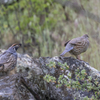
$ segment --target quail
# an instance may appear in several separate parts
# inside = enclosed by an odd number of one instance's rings
[[[0,71],[4,72],[8,72],[14,69],[17,63],[17,51],[16,53],[17,49],[22,45],[20,44],[13,44],[12,46],[8,48],[5,52],[0,55]]]
[[[88,41],[89,36],[86,34],[85,34],[82,36],[77,38],[73,38],[75,39],[70,40],[64,44],[65,48],[65,49],[62,54],[59,55],[62,56],[66,53],[69,52],[69,53],[75,55],[73,56],[77,56],[75,57],[80,60],[79,57],[80,54],[86,51],[89,46],[89,39]]]

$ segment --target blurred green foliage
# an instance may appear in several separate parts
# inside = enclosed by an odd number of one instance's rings
[[[1,15],[1,19],[5,19],[0,23],[3,24],[3,30],[1,30],[7,34],[11,34],[15,40],[21,42],[23,47],[23,51],[24,53],[27,49],[31,49],[28,51],[32,54],[34,50],[33,50],[35,45],[36,47],[35,56],[41,56],[48,55],[49,57],[49,53],[51,56],[52,50],[51,52],[52,46],[53,46],[52,41],[50,37],[50,30],[51,30],[56,27],[55,26],[57,22],[60,19],[55,19],[54,15],[55,16],[58,12],[59,13],[57,9],[54,9],[55,6],[60,7],[54,4],[56,3],[53,3],[53,0],[22,0],[20,1],[15,3],[11,5],[2,5],[1,9],[0,10]],[[24,48],[25,47],[27,48]]]
[[[67,41],[73,38],[81,36],[84,34],[88,34],[90,38],[90,46],[86,53],[83,54],[79,57],[83,60],[87,62],[92,66],[100,70],[100,60],[99,62],[100,56],[100,50],[99,46],[100,42],[100,23],[96,22],[88,17],[84,17],[73,8],[67,6],[65,7],[61,4],[57,2],[54,2],[58,0],[18,0],[12,4],[0,5],[0,44],[1,48],[5,48],[5,49],[13,43],[17,42],[21,42],[22,44],[22,48],[21,53],[27,53],[35,57],[44,56],[59,56],[60,54],[64,49],[64,48],[63,44]],[[82,9],[83,9],[98,16],[100,15],[100,1],[96,0],[97,1],[91,0],[84,0],[86,1],[77,0],[77,2],[73,0],[70,0],[77,3],[78,3]],[[64,56],[70,56],[68,53]]]

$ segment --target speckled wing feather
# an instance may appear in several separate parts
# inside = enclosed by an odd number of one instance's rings
[[[12,57],[11,53],[7,52],[5,52],[1,55],[0,56],[0,64],[4,64],[10,62],[11,57]]]
[[[13,67],[15,67],[17,62],[17,58],[16,57],[18,56],[14,56],[12,53],[11,56],[10,56],[8,61],[6,61],[8,62],[4,64],[4,71],[9,71],[13,69],[15,68]]]

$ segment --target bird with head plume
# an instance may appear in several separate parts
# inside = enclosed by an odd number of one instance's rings
[[[22,45],[19,43],[15,43],[17,44],[14,44],[11,46],[4,52],[0,55],[0,73],[1,71],[4,72],[8,72],[15,68],[15,67],[17,63],[17,51],[16,53],[17,49]]]

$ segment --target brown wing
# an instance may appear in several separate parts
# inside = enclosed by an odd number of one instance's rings
[[[4,52],[1,56],[0,54],[0,64],[3,64],[8,63],[14,59],[17,59],[17,56],[15,56],[12,54],[8,52]],[[12,60],[12,58],[13,58],[13,59]]]
[[[17,61],[16,57],[12,54],[11,56],[10,54],[9,60],[4,64],[4,68],[3,71],[10,71],[15,68]]]
[[[77,37],[79,38],[75,38],[66,42],[64,45],[65,46],[69,43],[73,45],[77,45],[82,43],[83,39],[82,37]]]
[[[17,61],[17,56],[15,56],[15,55],[8,52],[4,52],[4,53],[0,55],[0,71],[8,71],[9,69],[9,71],[13,69],[16,65]]]
[[[13,63],[17,61],[16,57],[12,54],[12,56],[11,54],[7,62],[8,64],[9,62]]]
[[[4,53],[0,55],[0,64],[5,64],[9,59],[11,55],[11,53],[5,52]]]
[[[79,45],[83,42],[83,38],[79,37],[77,38],[72,39],[69,43],[73,45]]]

